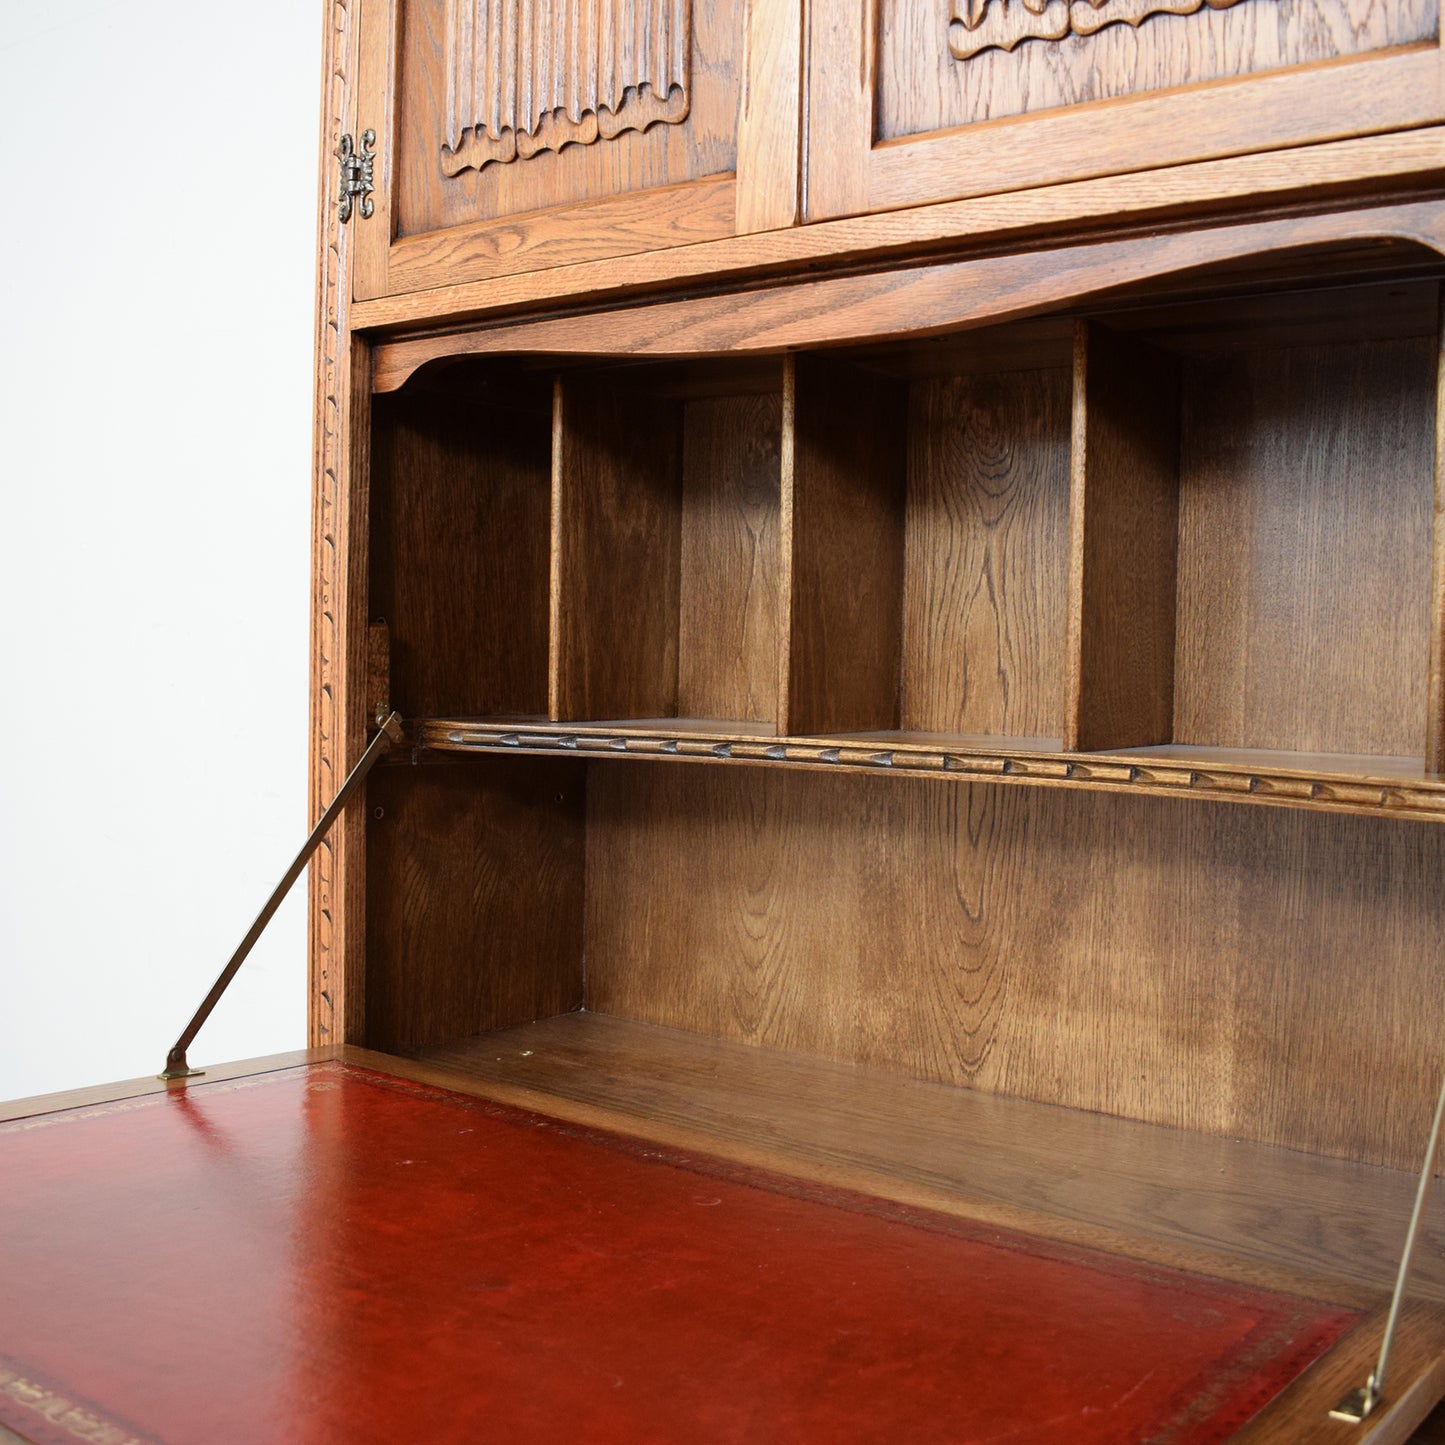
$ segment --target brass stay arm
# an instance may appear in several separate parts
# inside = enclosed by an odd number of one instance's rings
[[[300,851],[272,893],[207,995],[169,1052],[160,1079],[167,1081],[201,1075],[204,1071],[190,1068],[187,1059],[187,1050],[334,822],[350,801],[373,766],[390,747],[404,737],[401,716],[393,711],[380,723],[380,730],[368,746],[314,827]]]

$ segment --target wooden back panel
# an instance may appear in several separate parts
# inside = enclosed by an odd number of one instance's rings
[[[589,764],[586,908],[587,1008],[729,1039],[887,1067],[977,1089],[1406,1168],[1417,1167],[1438,1072],[1438,961],[1445,943],[1445,832],[1423,825],[1192,802],[918,780],[607,760]]]
[[[372,443],[370,617],[389,627],[392,704],[408,716],[544,713],[547,702],[549,435],[544,399],[488,403],[462,391],[376,398]]]

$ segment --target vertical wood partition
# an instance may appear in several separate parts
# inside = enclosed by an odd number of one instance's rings
[[[1179,365],[1176,357],[1093,322],[1078,321],[1075,336],[1071,466],[1070,587],[1067,660],[1068,692],[1064,747],[1073,750],[1096,750],[1170,742],[1173,728],[1176,572],[1179,513]]]
[[[1445,772],[1445,288],[1442,288],[1437,318],[1438,336],[1436,402],[1434,435],[1435,455],[1430,608],[1430,659],[1426,753],[1426,770],[1437,774]]]
[[[559,379],[556,390],[553,586],[550,715],[555,720],[670,716],[677,711],[677,618],[679,602],[682,421],[680,404],[611,384],[606,377],[584,374]]]
[[[800,735],[896,728],[899,724],[899,688],[904,560],[906,387],[894,380],[829,356],[797,355],[787,369],[790,464],[790,535],[792,540],[786,731]]]

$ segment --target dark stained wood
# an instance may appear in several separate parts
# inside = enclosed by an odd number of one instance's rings
[[[791,433],[791,574],[789,658],[785,731],[802,735],[897,726],[904,546],[907,390],[898,383],[827,356],[796,356],[789,370]]]
[[[1445,1440],[1445,1407],[1437,1407],[1426,1419],[1415,1434],[1410,1437],[1410,1445],[1441,1445]]]
[[[910,402],[900,725],[905,731],[1058,738],[1063,733],[1069,500],[1069,372],[1063,368],[915,381]]]
[[[1179,520],[1179,368],[1175,357],[1094,323],[1079,322],[1075,339],[1068,670],[1070,675],[1064,731],[1065,747],[1082,751],[1170,742],[1173,723],[1176,575]]]
[[[1117,23],[1090,35],[1071,34],[1056,42],[1024,43],[1012,51],[984,50],[963,61],[954,59],[943,39],[940,8],[917,0],[884,0],[877,72],[878,139],[886,140],[1003,118],[1337,58],[1435,38],[1437,16],[1423,0],[1399,0],[1383,5],[1365,5],[1349,0],[1282,0],[1266,9],[1247,0],[1222,9],[1202,5],[1190,15],[1156,15],[1137,27]]]
[[[378,400],[373,447],[371,616],[386,623],[390,634],[392,704],[407,716],[545,712],[547,697],[549,434],[545,389],[521,406],[474,396],[462,387],[455,393],[431,393]]]
[[[1329,212],[1059,246],[721,294],[644,303],[580,315],[499,322],[476,330],[381,343],[376,350],[374,385],[379,392],[396,388],[424,362],[447,356],[519,352],[680,357],[704,353],[767,352],[897,336],[926,336],[1021,317],[1117,291],[1125,283],[1161,282],[1245,258],[1263,261],[1308,246],[1325,247],[1398,238],[1422,261],[1445,249],[1445,208],[1433,201]]]
[[[375,720],[387,716],[392,710],[390,704],[391,689],[390,680],[390,638],[388,625],[384,621],[371,624],[367,631],[366,709],[368,718]]]
[[[701,370],[677,386],[656,375],[617,371],[570,375],[559,381],[555,434],[552,716],[558,720],[695,715],[771,723],[776,718],[779,668],[782,403],[779,368],[769,365],[759,377],[749,369]]]
[[[1445,935],[1437,899],[1445,882],[1445,835],[1396,822],[1042,789],[728,767],[662,767],[619,760],[594,768],[588,785],[587,998],[595,1009],[738,1041],[888,1067],[973,1088],[1404,1168],[1417,1166],[1439,1068],[1428,999]]]
[[[554,464],[553,663],[550,714],[556,720],[673,714],[677,711],[682,435],[682,404],[649,395],[620,376],[605,373],[572,376],[558,382],[556,459]]]
[[[782,389],[777,386],[764,395],[698,397],[684,403],[681,522],[677,712],[683,716],[773,722],[778,715],[779,635],[782,624],[779,567],[782,424]]]
[[[1429,612],[1430,646],[1427,706],[1426,767],[1433,773],[1445,773],[1445,290],[1442,290],[1437,317],[1439,351],[1438,356],[1434,439],[1435,457],[1432,565]]]
[[[1423,756],[1426,734],[1426,695],[1430,649],[1430,524],[1435,486],[1434,410],[1438,348],[1433,338],[1258,350],[1187,360],[1181,446],[1178,638],[1174,739],[1181,744]]]
[[[1232,157],[1151,172],[1083,181],[773,231],[632,254],[622,258],[560,263],[544,271],[504,275],[490,280],[437,282],[426,289],[354,303],[355,325],[384,330],[419,324],[448,324],[556,304],[560,299],[586,295],[594,305],[707,277],[717,280],[780,275],[805,265],[814,269],[908,254],[919,255],[985,242],[1019,245],[1052,230],[1078,235],[1105,228],[1149,226],[1186,216],[1201,226],[1247,203],[1262,207],[1303,200],[1314,202],[1347,189],[1364,198],[1384,189],[1431,185],[1445,157],[1445,126]]]
[[[381,1050],[423,1045],[576,1009],[582,1003],[583,767],[509,760],[478,768],[451,766],[380,769],[369,782],[367,831],[368,891],[366,999],[367,1045]]]
[[[1360,1305],[1390,1284],[1414,1193],[1411,1174],[908,1079],[893,1072],[746,1045],[588,1011],[419,1050],[409,1056],[433,1070],[428,1077],[577,1120],[799,1176],[1074,1242]],[[1419,1298],[1445,1302],[1445,1209],[1436,1201],[1420,1252]],[[392,1057],[378,1065],[407,1073],[407,1065]]]

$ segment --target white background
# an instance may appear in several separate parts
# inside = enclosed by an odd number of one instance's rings
[[[323,5],[312,0],[257,0],[239,7],[139,0],[0,0],[0,699],[0,1099],[153,1073],[305,835],[313,298]],[[192,1062],[246,1057],[303,1045],[305,1016],[305,885],[301,882],[192,1050]]]

